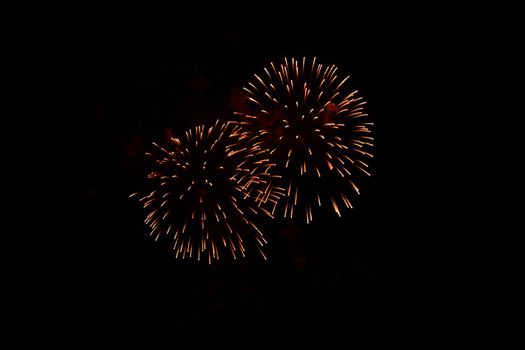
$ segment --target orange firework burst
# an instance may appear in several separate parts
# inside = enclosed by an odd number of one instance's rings
[[[135,193],[130,196],[139,196],[147,215],[145,222],[150,228],[150,233],[156,240],[162,236],[173,237],[176,257],[201,259],[206,256],[209,263],[214,259],[218,260],[224,251],[236,258],[240,256],[244,257],[247,249],[256,249],[266,259],[262,249],[266,242],[263,234],[252,220],[259,212],[271,217],[281,193],[272,185],[276,177],[270,173],[273,166],[269,161],[267,155],[268,151],[256,146],[243,146],[245,135],[238,133],[238,126],[217,121],[214,126],[199,126],[187,131],[182,139],[171,138],[171,142],[164,147],[154,144],[155,152],[146,154],[153,157],[155,169],[148,174],[151,191],[144,194]]]
[[[348,88],[349,76],[341,77],[336,66],[319,64],[315,60],[285,58],[282,63],[276,64],[272,62],[259,74],[255,74],[253,80],[243,88],[249,107],[245,110],[236,112],[238,124],[249,141],[269,150],[271,161],[276,164],[276,171],[282,175],[281,186],[285,193],[282,208],[283,216],[292,218],[299,210],[309,224],[313,219],[313,209],[325,205],[330,206],[339,217],[343,208],[352,208],[351,200],[352,194],[360,194],[355,180],[361,174],[370,175],[367,162],[372,155],[369,149],[374,145],[370,128],[372,124],[364,110],[365,101],[359,95],[357,90]]]

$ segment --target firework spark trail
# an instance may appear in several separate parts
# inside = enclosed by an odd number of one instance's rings
[[[158,239],[163,235],[173,238],[173,249],[177,258],[188,258],[207,259],[209,263],[220,258],[225,252],[231,254],[235,259],[246,254],[247,249],[255,249],[266,259],[262,249],[266,242],[263,234],[253,221],[255,217],[260,213],[271,217],[281,195],[281,191],[273,184],[278,176],[272,174],[273,165],[268,161],[267,151],[255,146],[247,146],[245,142],[246,135],[239,133],[238,127],[228,123],[223,123],[218,121],[212,126],[207,127],[202,125],[186,131],[183,138],[172,138],[170,143],[164,147],[154,143],[154,151],[146,154],[154,160],[154,170],[147,175],[150,190],[145,193],[134,193],[130,197],[138,197],[147,213],[145,223],[150,227],[150,235]]]
[[[360,193],[355,181],[362,175],[370,175],[367,162],[373,156],[370,152],[374,140],[371,134],[371,123],[364,109],[366,103],[356,90],[349,88],[349,76],[341,76],[337,66],[319,64],[316,59],[310,60],[304,58],[300,60],[284,58],[283,62],[276,64],[272,62],[253,78],[243,89],[247,101],[250,106],[250,112],[236,112],[236,122],[247,141],[269,150],[270,161],[276,164],[275,171],[283,175],[279,185],[285,192],[280,208],[284,217],[292,218],[298,214],[309,223],[314,219],[313,211],[325,204],[340,217],[342,208],[352,208],[350,197]]]

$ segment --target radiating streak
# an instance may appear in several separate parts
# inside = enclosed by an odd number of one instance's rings
[[[338,207],[336,202],[334,198],[332,197],[331,196],[331,201],[335,212],[336,212],[339,217],[341,217],[341,214]]]

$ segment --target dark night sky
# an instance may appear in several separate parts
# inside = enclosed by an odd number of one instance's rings
[[[448,344],[467,345],[477,332],[471,321],[480,312],[477,297],[466,287],[473,276],[468,246],[473,247],[468,224],[459,220],[469,192],[455,162],[466,116],[459,102],[468,63],[464,53],[478,40],[471,30],[463,27],[461,17],[422,9],[416,18],[400,7],[382,18],[374,12],[310,11],[309,15],[211,16],[188,15],[175,8],[96,6],[89,8],[35,13],[26,17],[21,32],[23,103],[15,131],[27,141],[25,155],[15,160],[23,186],[13,202],[16,239],[16,327],[23,330],[22,345],[76,348],[200,349],[215,346],[219,349],[269,349],[282,344],[290,348],[421,349]],[[316,56],[325,63],[334,63],[353,76],[353,81],[368,101],[368,111],[376,123],[376,145],[373,177],[366,184],[356,209],[341,220],[307,226],[279,222],[265,224],[273,243],[268,264],[255,261],[211,267],[175,260],[171,252],[158,246],[147,237],[140,208],[126,197],[142,183],[145,173],[142,153],[151,141],[164,136],[167,128],[176,134],[197,123],[228,116],[230,93],[269,61],[285,56]]]

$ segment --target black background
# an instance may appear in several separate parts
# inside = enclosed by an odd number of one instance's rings
[[[23,68],[20,72],[24,102],[14,130],[21,155],[15,157],[16,179],[22,181],[11,204],[16,264],[16,329],[24,333],[17,340],[21,345],[84,348],[201,349],[273,348],[281,345],[296,349],[365,348],[426,348],[454,345],[466,346],[482,336],[475,320],[488,309],[470,283],[479,276],[470,252],[476,249],[476,233],[467,222],[464,208],[470,193],[457,156],[464,157],[462,134],[473,118],[463,104],[471,60],[470,50],[481,39],[462,14],[446,9],[394,8],[380,12],[319,7],[306,14],[277,12],[207,16],[173,7],[104,5],[73,9],[35,9],[21,21],[19,48]],[[366,183],[355,209],[340,220],[304,225],[280,221],[265,224],[272,243],[269,262],[252,261],[214,266],[176,260],[170,251],[160,248],[146,235],[141,208],[127,197],[141,185],[145,175],[143,153],[150,141],[164,138],[168,132],[177,134],[198,123],[228,116],[231,111],[231,94],[267,62],[285,57],[317,56],[321,62],[338,64],[368,101],[368,111],[375,123],[376,144],[373,176]]]

